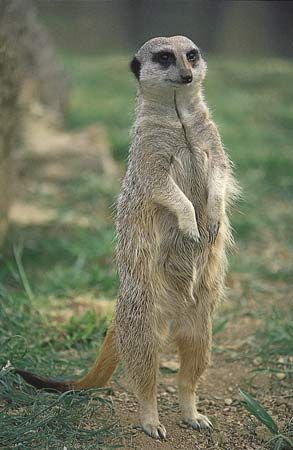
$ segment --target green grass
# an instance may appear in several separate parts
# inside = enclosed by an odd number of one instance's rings
[[[89,311],[78,319],[74,318],[64,325],[53,326],[46,317],[38,312],[38,305],[43,302],[42,296],[33,296],[20,260],[18,257],[14,269],[23,283],[12,295],[1,285],[0,306],[1,310],[0,321],[0,346],[1,350],[0,391],[0,447],[8,449],[14,448],[27,449],[59,449],[64,447],[71,448],[102,449],[110,448],[103,444],[104,438],[113,435],[109,423],[112,413],[112,402],[107,399],[106,390],[100,389],[86,391],[81,395],[69,393],[58,395],[51,393],[37,392],[13,373],[13,366],[19,368],[36,368],[39,374],[48,375],[73,376],[77,370],[81,372],[92,363],[106,329],[106,320],[98,321],[94,311]],[[98,418],[93,426],[93,416]]]
[[[42,225],[32,225],[20,226],[13,230],[6,248],[1,256],[0,291],[0,448],[43,449],[78,448],[89,449],[93,448],[106,449],[105,440],[111,438],[115,441],[119,433],[113,431],[112,406],[104,390],[91,390],[79,395],[68,394],[60,395],[35,391],[13,373],[13,367],[33,369],[40,374],[63,378],[73,378],[85,371],[92,365],[105,332],[107,324],[105,320],[98,319],[93,307],[87,306],[83,315],[52,324],[51,314],[53,309],[62,316],[62,310],[72,298],[112,298],[116,295],[117,285],[116,269],[113,263],[114,241],[114,224],[105,222],[104,215],[93,213],[94,208],[111,209],[116,193],[99,177],[81,176],[71,185],[63,185],[61,198],[54,195],[42,195],[41,191],[30,194],[32,203],[45,207],[55,207],[57,217]],[[69,220],[74,212],[77,218],[81,215],[89,218],[87,226],[79,226],[78,222]],[[1,371],[10,360],[12,367]]]
[[[262,322],[262,327],[256,331],[255,338],[256,336],[255,345],[256,343],[255,353],[260,359],[261,363],[259,368],[255,369],[256,372],[270,372],[274,374],[283,374],[289,382],[292,382],[293,374],[292,354],[293,332],[292,312],[289,304],[289,310],[273,306],[267,314],[261,313],[259,316]],[[258,345],[260,343],[263,345]]]
[[[293,449],[293,442],[292,438],[293,434],[291,422],[286,423],[283,430],[280,430],[279,426],[273,419],[266,409],[263,406],[247,393],[241,390],[240,389],[240,394],[242,398],[242,403],[249,413],[254,416],[257,420],[269,430],[271,437],[265,444],[262,448],[267,447],[270,443],[270,447],[274,450],[280,450],[283,448]]]
[[[117,193],[117,186],[93,174],[81,174],[69,183],[59,186],[62,192],[60,196],[40,190],[41,181],[35,169],[36,189],[26,195],[30,201],[44,208],[55,207],[58,216],[42,225],[20,225],[12,231],[10,239],[0,256],[1,269],[0,329],[1,367],[10,361],[14,367],[37,368],[38,373],[64,377],[75,376],[91,364],[105,330],[105,322],[98,321],[92,310],[66,323],[52,324],[48,312],[54,307],[78,296],[114,298],[117,291],[117,276],[113,260],[114,246],[114,226],[110,218]],[[255,347],[264,349],[261,353],[265,366],[274,369],[273,359],[284,356],[287,373],[291,374],[288,361],[292,340],[289,282],[292,268],[290,264],[292,248],[289,238],[293,220],[292,199],[293,188],[292,183],[293,164],[292,145],[293,93],[292,88],[293,64],[282,60],[231,61],[208,58],[209,71],[206,86],[206,97],[220,130],[225,146],[235,165],[235,173],[243,189],[243,199],[232,215],[238,250],[230,259],[232,272],[247,284],[245,295],[261,298],[260,311],[245,311],[260,318],[261,324],[254,336]],[[112,432],[108,427],[108,417],[111,413],[111,405],[100,391],[85,393],[81,396],[68,395],[56,397],[48,393],[36,394],[34,390],[26,385],[8,368],[0,372],[0,438],[3,448],[37,449],[42,448],[103,448],[103,443]],[[120,161],[126,161],[135,101],[135,81],[128,70],[129,55],[87,56],[63,54],[65,65],[72,78],[72,95],[65,123],[70,128],[77,128],[96,122],[102,123],[108,132],[115,158]],[[243,298],[236,298],[231,312],[224,311],[214,324],[215,333],[223,331],[243,306]],[[88,217],[86,228],[71,218]],[[106,221],[103,214],[93,214],[98,207],[110,212]],[[93,422],[89,420],[93,415],[100,418]],[[85,426],[88,420],[91,424],[90,430]]]
[[[30,225],[20,226],[11,234],[6,251],[1,260],[0,282],[4,283],[12,288],[19,279],[19,275],[12,267],[13,247],[17,247],[22,254],[22,261],[27,272],[32,291],[38,295],[46,304],[48,296],[52,295],[56,298],[66,298],[73,296],[91,293],[95,297],[114,298],[117,288],[117,280],[116,269],[113,263],[114,245],[114,225],[110,220],[117,191],[113,192],[114,188],[110,189],[101,177],[88,176],[84,175],[74,179],[73,183],[62,186],[62,195],[56,197],[55,193],[45,195],[37,191],[29,194],[27,201],[45,208],[54,206],[57,217],[41,225]],[[77,219],[81,216],[87,218],[87,226],[80,226]],[[102,213],[105,209],[106,214]]]
[[[125,160],[127,156],[127,151],[129,143],[129,132],[133,117],[135,93],[136,88],[135,83],[131,75],[128,71],[129,55],[118,55],[112,56],[100,57],[91,57],[81,56],[77,57],[65,55],[64,60],[66,67],[71,75],[73,84],[75,87],[66,118],[66,122],[69,127],[81,127],[90,123],[100,122],[106,125],[112,144],[115,157],[121,160]]]

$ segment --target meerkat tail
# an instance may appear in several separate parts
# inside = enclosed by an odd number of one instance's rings
[[[39,389],[55,390],[61,392],[65,392],[69,390],[78,390],[99,387],[103,387],[109,381],[119,362],[119,355],[116,347],[115,336],[115,326],[112,322],[108,330],[100,352],[93,366],[87,374],[79,380],[73,381],[59,381],[39,376],[25,370],[17,369],[14,371],[18,374],[28,383]]]
[[[19,375],[29,384],[33,386],[38,389],[53,390],[60,392],[65,392],[73,389],[72,383],[68,381],[63,382],[36,375],[28,371],[19,369],[15,369],[15,373]]]
[[[103,387],[108,382],[115,370],[118,364],[119,360],[119,354],[117,350],[116,341],[116,335],[115,324],[112,322],[108,330],[100,352],[93,366],[89,372],[82,378],[72,383],[74,389],[82,389],[98,387]]]

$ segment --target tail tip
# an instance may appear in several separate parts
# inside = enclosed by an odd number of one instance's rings
[[[28,371],[21,369],[15,369],[15,373],[19,375],[29,384],[33,386],[38,389],[43,389],[52,391],[52,390],[60,392],[65,392],[73,389],[72,388],[70,384],[71,383],[54,380],[53,380],[43,377],[34,374]]]

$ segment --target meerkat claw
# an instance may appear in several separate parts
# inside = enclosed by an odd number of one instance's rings
[[[161,424],[158,428],[158,432],[160,436],[160,437],[162,440],[166,439],[166,431],[164,426],[162,425]]]
[[[200,236],[199,234],[195,235],[197,234],[191,234],[189,235],[190,239],[192,239],[195,243],[199,243],[200,241]]]
[[[209,235],[209,243],[212,245],[214,245],[218,234],[219,228],[220,223],[218,221],[217,223],[213,223],[209,225],[208,229]]]
[[[162,440],[166,439],[166,431],[165,427],[161,424],[159,423],[158,425],[154,425],[148,424],[142,425],[142,428],[145,433],[151,437],[155,439],[159,439]]]
[[[199,414],[196,418],[190,419],[185,419],[183,422],[187,425],[191,426],[193,429],[198,430],[212,430],[213,428],[213,426],[210,420],[205,416],[201,414]]]
[[[187,238],[188,239],[194,241],[195,243],[199,243],[200,241],[200,235],[197,231],[197,233],[193,232],[189,231],[191,232],[188,232],[184,234]]]

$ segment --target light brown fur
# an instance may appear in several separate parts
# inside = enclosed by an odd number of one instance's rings
[[[158,417],[156,392],[160,351],[166,340],[171,338],[177,346],[180,355],[181,367],[178,379],[179,387],[179,398],[183,420],[193,428],[210,427],[209,419],[197,412],[195,393],[196,386],[210,359],[212,315],[215,305],[224,292],[224,279],[227,267],[226,248],[232,242],[227,212],[227,207],[237,192],[229,161],[223,149],[217,129],[211,118],[203,98],[201,85],[206,71],[206,65],[201,56],[196,62],[190,62],[186,56],[189,50],[197,47],[188,39],[180,35],[169,38],[156,38],[149,41],[136,54],[136,75],[139,79],[136,115],[127,171],[119,198],[117,212],[117,261],[120,283],[116,311],[114,319],[94,368],[82,380],[65,385],[75,389],[105,385],[113,372],[120,356],[139,401],[142,427],[146,433],[155,438],[165,438],[166,432]],[[152,60],[157,51],[173,51],[177,62],[166,69]],[[181,78],[192,73],[193,82],[182,85]]]

